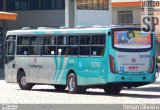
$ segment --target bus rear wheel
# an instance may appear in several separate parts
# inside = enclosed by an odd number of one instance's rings
[[[109,95],[118,95],[121,91],[122,90],[122,86],[113,84],[108,84],[104,89],[105,93]]]
[[[64,91],[66,89],[66,85],[54,85],[55,89],[58,91]]]
[[[67,84],[69,93],[74,94],[81,94],[86,92],[86,88],[82,87],[77,85],[77,78],[75,74],[74,73],[70,73],[68,76],[67,80]]]
[[[31,90],[34,84],[28,83],[26,81],[26,76],[24,72],[21,72],[18,77],[18,81],[19,87],[23,90]]]

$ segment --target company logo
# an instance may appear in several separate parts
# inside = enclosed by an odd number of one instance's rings
[[[136,62],[136,59],[134,58],[132,58],[132,62]]]

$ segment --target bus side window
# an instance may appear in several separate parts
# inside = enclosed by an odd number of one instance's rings
[[[105,35],[93,35],[92,37],[92,41],[91,54],[93,56],[103,56],[105,48]]]
[[[91,47],[90,43],[91,45],[91,36],[89,35],[81,35],[80,38],[80,44],[79,51],[79,55],[86,56],[90,56],[90,52],[91,50],[90,45]]]
[[[29,36],[18,36],[17,41],[17,55],[28,55],[29,53]]]
[[[43,49],[43,55],[56,55],[56,43],[57,39],[56,41],[56,36],[48,35],[46,36],[44,36],[43,46],[44,44]]]
[[[68,55],[77,56],[78,54],[79,40],[79,36],[77,35],[71,35],[73,36],[69,36],[69,44],[68,51]]]
[[[67,56],[68,54],[68,37],[66,36],[57,36],[57,55],[61,56],[62,55],[63,56]]]
[[[31,36],[30,39],[30,55],[42,55],[42,47],[43,43],[42,36]]]

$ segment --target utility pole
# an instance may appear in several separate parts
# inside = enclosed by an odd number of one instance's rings
[[[76,9],[77,11],[76,4],[76,0],[65,0],[65,27],[74,28],[75,28],[76,24]]]

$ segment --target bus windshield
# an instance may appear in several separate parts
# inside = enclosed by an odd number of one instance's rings
[[[114,36],[113,34],[114,39],[114,43],[113,44],[115,48],[124,49],[146,49],[151,48],[152,44],[151,46],[151,33],[143,32],[139,30],[116,30],[118,31],[114,31]]]

